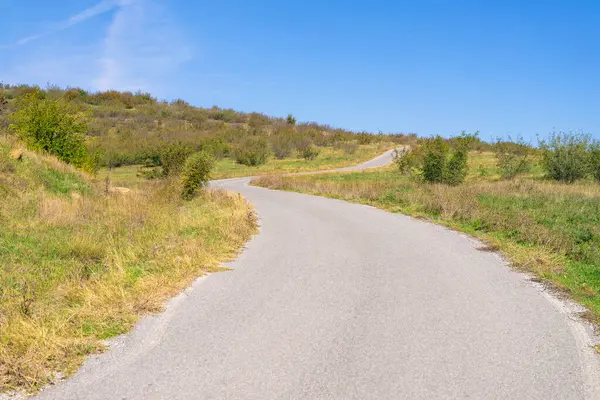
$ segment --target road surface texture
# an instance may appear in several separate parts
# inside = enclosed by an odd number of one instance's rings
[[[481,244],[463,235],[426,222],[343,201],[248,186],[248,178],[215,181],[213,185],[239,192],[253,203],[261,219],[261,230],[236,261],[229,264],[232,270],[199,279],[185,292],[171,301],[164,313],[143,319],[132,333],[115,339],[107,353],[90,358],[75,376],[40,393],[39,399],[117,399],[561,399],[600,399],[597,358],[590,347],[589,328],[575,319],[569,305],[556,299],[526,277],[510,270],[498,255],[478,250]],[[392,157],[389,153],[357,169],[385,164]]]

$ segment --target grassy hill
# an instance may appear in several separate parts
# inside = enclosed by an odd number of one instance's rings
[[[247,168],[239,162],[238,150],[247,148],[249,143],[258,141],[267,153],[265,163],[251,170],[250,175],[256,172],[313,170],[322,168],[347,166],[367,159],[400,143],[415,142],[416,135],[357,133],[314,123],[297,123],[293,117],[275,118],[258,113],[242,113],[230,109],[193,107],[183,100],[176,100],[171,102],[159,101],[148,94],[112,91],[92,93],[79,89],[64,90],[52,87],[43,90],[35,86],[19,85],[0,85],[0,102],[5,103],[0,108],[0,127],[8,128],[11,114],[19,108],[19,99],[31,92],[48,99],[64,99],[87,116],[87,147],[100,155],[99,168],[133,166],[129,170],[139,170],[141,166],[159,167],[161,162],[161,152],[165,145],[171,143],[180,143],[194,151],[206,150],[220,161],[213,174],[218,177],[240,176],[248,173]]]
[[[9,137],[0,137],[0,326],[0,392],[15,388],[33,390],[50,381],[57,372],[73,373],[85,355],[102,350],[104,339],[126,332],[143,314],[160,310],[165,299],[181,290],[198,276],[219,269],[220,263],[231,258],[257,229],[252,208],[239,196],[216,190],[207,190],[191,201],[182,202],[177,181],[147,181],[141,191],[112,188],[53,157],[26,151],[21,152],[22,144]]]

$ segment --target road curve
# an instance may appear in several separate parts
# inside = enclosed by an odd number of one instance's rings
[[[186,292],[172,300],[164,313],[143,319],[132,333],[114,340],[109,352],[90,358],[75,376],[41,393],[39,399],[480,399],[600,399],[597,358],[589,347],[588,327],[573,319],[563,304],[519,274],[510,270],[498,255],[477,250],[480,244],[466,236],[429,223],[348,202],[248,186],[248,178],[218,181],[212,184],[239,192],[253,203],[261,220],[261,230],[236,261],[229,264],[232,270],[199,279]],[[353,169],[380,165],[390,160],[390,152],[379,159]]]

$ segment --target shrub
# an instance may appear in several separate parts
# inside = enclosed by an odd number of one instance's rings
[[[445,166],[443,182],[452,185],[457,185],[465,181],[468,169],[468,152],[469,148],[467,144],[465,143],[459,145],[452,153]]]
[[[421,144],[422,154],[423,152],[422,171],[423,179],[428,182],[435,183],[443,182],[447,157],[449,150],[447,145],[441,135],[434,138],[424,139]]]
[[[559,133],[553,132],[548,139],[540,142],[540,148],[542,152],[542,164],[547,176],[552,179],[571,183],[577,180],[585,177],[590,169],[590,160],[589,153],[591,142],[589,135],[560,132]]]
[[[212,155],[216,159],[221,159],[229,155],[231,149],[230,148],[229,144],[225,142],[222,138],[213,137],[203,142],[200,146],[200,150],[207,152]]]
[[[355,154],[358,149],[359,145],[355,142],[344,142],[342,146],[345,155],[351,155]]]
[[[592,176],[600,183],[600,141],[596,141],[590,148],[590,164]]]
[[[17,101],[18,110],[11,115],[12,123],[9,128],[32,150],[44,151],[57,156],[60,160],[81,168],[86,163],[87,153],[84,134],[87,130],[87,122],[85,116],[63,99],[50,100],[39,95],[40,92],[36,91],[22,95]]]
[[[291,136],[284,133],[280,133],[272,138],[271,143],[274,155],[278,159],[283,159],[290,156],[294,148],[293,142]]]
[[[308,146],[310,147],[304,149],[300,154],[305,160],[313,160],[319,155],[320,151],[316,146],[312,145]]]
[[[296,124],[296,120],[290,113],[286,118],[286,120],[287,124],[291,125],[295,125]]]
[[[514,143],[509,137],[508,141],[497,140],[494,146],[497,167],[500,171],[500,174],[503,179],[512,179],[522,173],[529,172],[531,169],[531,163],[530,159],[532,151],[532,148],[524,142],[522,138],[518,138]]]
[[[208,152],[197,152],[188,157],[183,168],[182,175],[182,199],[189,200],[194,197],[198,190],[204,187],[208,181],[210,172],[214,165],[214,159]]]
[[[294,140],[294,146],[300,157],[302,157],[302,155],[305,151],[309,151],[313,144],[312,138],[308,136],[297,134]]]
[[[270,156],[268,144],[266,139],[257,137],[247,137],[239,143],[234,150],[233,155],[237,163],[249,166],[256,166],[265,164],[269,157]]]
[[[167,177],[176,175],[180,172],[192,150],[187,146],[181,143],[172,143],[161,148],[160,160],[163,171],[163,175]]]
[[[362,132],[357,134],[357,139],[359,144],[362,145],[370,144],[372,143],[378,139],[374,134],[371,134],[366,132]]]
[[[433,138],[425,139],[421,142],[421,151],[420,161],[422,165],[421,174],[424,180],[431,183],[445,183],[451,185],[456,185],[461,183],[465,180],[468,170],[468,152],[470,146],[477,134],[470,135],[463,132],[460,136],[452,138],[449,141],[453,146],[452,152],[444,139],[439,135]]]
[[[422,161],[420,158],[420,152],[418,148],[410,147],[396,148],[393,153],[393,159],[399,170],[403,174],[408,174],[412,172],[417,168]]]

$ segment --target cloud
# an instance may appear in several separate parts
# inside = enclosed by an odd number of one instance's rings
[[[123,3],[116,0],[104,0],[95,5],[77,14],[73,15],[67,19],[54,25],[52,28],[44,32],[32,34],[21,38],[11,44],[0,46],[0,48],[9,48],[21,46],[42,38],[64,30],[89,19],[112,10]]]
[[[99,61],[100,72],[94,82],[94,86],[100,90],[116,89],[125,90],[161,91],[167,84],[166,78],[172,77],[177,68],[191,57],[191,52],[173,19],[161,3],[151,0],[131,0],[126,3],[122,3],[118,10],[115,14],[104,38],[102,55]]]
[[[182,64],[191,58],[190,48],[177,22],[166,7],[164,2],[157,0],[105,0],[67,19],[49,31],[20,39],[21,44],[40,39],[35,45],[13,48],[5,63],[0,63],[0,76],[5,83],[24,83],[44,85],[50,83],[64,87],[75,86],[90,90],[140,90],[149,92],[158,97],[169,97],[174,94],[175,88],[179,82],[178,75],[181,71]],[[91,39],[83,43],[79,40],[72,42],[66,36],[62,38],[59,46],[51,44],[42,38],[67,27],[86,22],[91,18],[111,10],[112,14],[104,31],[99,31],[101,39]]]

